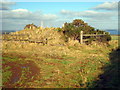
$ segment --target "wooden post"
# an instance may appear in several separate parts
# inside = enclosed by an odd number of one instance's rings
[[[80,34],[80,43],[83,44],[83,31],[81,31]]]
[[[70,42],[70,38],[68,38],[68,42]]]
[[[106,32],[103,33],[106,34]]]
[[[61,26],[64,27],[64,24]]]
[[[31,29],[32,29],[31,25],[30,28]]]

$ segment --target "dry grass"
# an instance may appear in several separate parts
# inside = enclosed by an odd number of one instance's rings
[[[118,35],[111,35],[113,41],[114,40],[118,40],[119,37],[120,39],[120,36]]]
[[[28,61],[32,61],[40,68],[40,72],[39,73],[36,77],[37,77],[37,79],[30,81],[25,82],[25,78],[27,78],[27,76],[23,77],[20,77],[20,80],[19,80],[13,84],[9,84],[13,87],[21,87],[26,88],[24,87],[31,88],[78,88],[84,88],[89,87],[93,84],[92,82],[99,79],[98,76],[103,73],[103,70],[100,68],[107,64],[111,64],[109,58],[109,54],[110,52],[118,47],[118,42],[117,40],[111,41],[109,43],[110,45],[108,46],[104,44],[100,43],[94,42],[90,45],[80,44],[76,43],[78,44],[71,45],[62,41],[61,41],[60,35],[58,32],[49,31],[49,29],[45,31],[43,31],[41,30],[42,35],[46,36],[45,33],[47,32],[52,33],[52,37],[51,35],[50,38],[55,38],[50,41],[56,42],[53,45],[53,42],[51,46],[51,44],[43,45],[35,43],[31,43],[23,41],[4,41],[4,39],[2,43],[3,45],[3,57],[9,57],[3,60],[6,63],[11,60],[11,58],[17,57],[17,59],[13,62],[21,61],[16,64],[18,64],[22,63],[24,60],[24,63]],[[37,35],[38,34],[33,31],[31,31],[31,34],[33,34]],[[65,44],[63,45],[58,45],[58,42],[63,43]],[[25,31],[27,34],[27,30],[25,30],[19,32],[19,33],[23,33],[23,31]],[[9,87],[5,84],[4,82],[5,87]],[[37,38],[36,35],[35,37],[31,37],[33,38]],[[25,74],[25,72],[22,73]]]

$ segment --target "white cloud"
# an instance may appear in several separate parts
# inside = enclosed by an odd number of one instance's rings
[[[65,10],[64,9],[60,11],[62,12],[60,13],[64,14],[68,14],[73,13],[73,11]]]
[[[118,2],[106,2],[104,3],[99,5],[93,8],[93,9],[98,10],[117,10],[118,8]]]
[[[2,16],[1,18],[3,22],[3,29],[6,30],[12,29],[13,30],[19,30],[23,29],[26,24],[34,23],[35,24],[39,26],[40,26],[40,22],[42,21],[44,22],[44,26],[46,26],[54,24],[55,21],[57,20],[58,16],[54,14],[45,14],[40,11],[32,12],[26,9],[16,9],[14,10],[4,10],[0,11],[1,14],[2,12]]]
[[[12,2],[7,0],[2,0],[0,3],[0,4],[7,5],[14,5],[15,3],[16,2]]]
[[[0,5],[0,10],[9,10],[11,8],[4,6]]]
[[[42,16],[44,20],[52,20],[52,19],[56,20],[58,18],[57,15],[53,14],[43,14],[43,16]]]
[[[41,12],[43,11],[38,11],[32,12],[26,9],[20,8],[12,10],[10,7],[11,7],[11,6],[16,4],[15,2],[11,2],[6,0],[2,0],[1,2],[0,0],[0,17],[1,21],[0,23],[2,23],[1,26],[2,24],[2,29],[5,30],[19,30],[23,29],[26,24],[34,23],[35,24],[39,26],[40,26],[40,22],[42,21],[44,22],[44,26],[48,26],[46,25],[50,23],[51,26],[54,22],[55,22],[58,17],[57,15],[53,14],[45,14]]]
[[[40,22],[43,21],[44,23],[45,28],[46,26],[50,27],[48,26],[54,26],[54,27],[56,26],[61,27],[64,22],[72,22],[73,19],[78,18],[82,19],[90,25],[96,28],[102,29],[105,28],[113,28],[111,29],[118,27],[116,26],[117,24],[117,12],[113,11],[115,12],[100,12],[91,10],[79,12],[75,11],[63,10],[60,11],[61,15],[49,14],[45,14],[40,11],[32,12],[26,9],[18,9],[14,10],[9,10],[9,11],[7,10],[1,11],[3,14],[3,18],[2,16],[3,22],[3,29],[6,30],[10,29],[15,30],[19,30],[23,29],[26,24],[34,23],[36,25],[40,26]]]
[[[12,10],[12,12],[28,12],[28,10],[26,9],[14,9],[16,10]]]
[[[9,10],[10,8],[10,6],[17,4],[15,2],[5,1],[7,0],[3,0],[1,1],[0,2],[0,10]]]
[[[118,15],[118,13],[116,11],[112,12],[99,12],[90,10],[86,11],[78,12],[80,11],[73,11],[65,10],[63,11],[62,9],[60,13],[65,16],[74,17],[81,17],[90,18],[94,18],[98,19],[96,18],[101,19],[107,19]]]
[[[30,20],[54,20],[58,17],[56,15],[52,14],[44,14],[41,12],[40,11],[36,12],[32,12],[26,9],[14,9],[16,10],[2,11],[1,12],[3,15],[3,17],[1,18],[6,19],[17,19]]]
[[[96,28],[102,29],[106,28],[107,29],[116,29],[118,24],[117,25],[118,19],[118,12],[116,11],[111,11],[107,12],[101,11],[96,11],[102,9],[107,10],[111,10],[115,9],[115,7],[112,2],[110,3],[105,3],[101,5],[94,7],[94,10],[80,11],[76,11],[64,10],[66,9],[61,10],[59,14],[50,14],[52,13],[46,14],[41,11],[32,12],[26,9],[21,8],[13,10],[10,9],[10,6],[16,4],[13,2],[4,2],[4,8],[2,5],[2,9],[0,11],[0,15],[3,15],[1,16],[0,16],[2,20],[3,25],[3,29],[6,30],[19,30],[23,29],[26,24],[34,23],[36,25],[40,26],[40,22],[43,21],[45,27],[48,26],[48,27],[51,26],[56,27],[54,26],[60,27],[65,22],[72,22],[72,20],[77,18],[82,19],[90,25]],[[109,6],[112,4],[114,6]]]
[[[65,10],[61,10],[60,12],[63,18],[64,17],[65,17],[69,19],[73,18],[76,19],[74,18],[78,18],[82,19],[90,25],[96,28],[101,29],[117,29],[118,25],[118,12],[116,11],[106,12],[102,11],[102,12],[90,10],[86,11],[81,11],[83,12],[79,11],[75,11]]]

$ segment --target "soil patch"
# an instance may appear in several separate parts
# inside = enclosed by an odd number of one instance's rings
[[[13,83],[14,84],[18,81],[19,81],[23,73],[26,75],[24,75],[26,79],[25,81],[28,81],[26,82],[31,81],[32,81],[36,79],[36,77],[40,72],[40,68],[38,67],[37,66],[34,62],[35,61],[30,61],[22,62],[21,64],[21,61],[18,61],[14,62],[8,62],[4,64],[3,65],[3,69],[8,66],[11,67],[10,70],[11,72],[12,70],[12,76],[11,76],[9,81],[8,82],[3,84],[4,85],[6,86],[4,87],[10,87],[8,88],[13,87]]]

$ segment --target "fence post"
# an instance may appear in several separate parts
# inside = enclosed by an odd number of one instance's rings
[[[68,43],[70,40],[70,38],[68,38]]]
[[[80,43],[83,44],[83,31],[81,31],[80,34]]]
[[[103,33],[106,34],[106,32]]]

